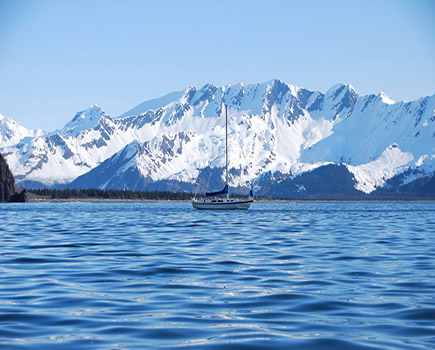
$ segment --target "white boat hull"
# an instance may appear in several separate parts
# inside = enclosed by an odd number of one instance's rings
[[[199,210],[247,210],[253,202],[253,199],[243,200],[232,199],[226,200],[227,199],[219,201],[205,200],[192,200],[193,207]]]

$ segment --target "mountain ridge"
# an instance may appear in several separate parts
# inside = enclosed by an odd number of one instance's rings
[[[431,176],[435,168],[435,116],[435,94],[409,102],[394,102],[384,93],[360,96],[350,84],[336,84],[325,92],[312,91],[274,79],[265,83],[216,86],[209,83],[200,88],[191,87],[139,104],[117,118],[112,118],[96,105],[80,112],[60,130],[31,138],[14,145],[0,145],[0,149],[8,159],[19,183],[37,182],[51,187],[71,183],[87,173],[89,184],[94,170],[113,157],[134,141],[146,146],[147,152],[142,151],[136,166],[141,181],[149,181],[148,185],[159,182],[195,184],[202,170],[208,167],[221,169],[224,164],[224,131],[223,102],[229,105],[231,187],[246,188],[253,182],[260,183],[263,175],[269,172],[296,176],[328,164],[345,164],[356,180],[355,189],[368,194],[383,186],[390,179],[408,169],[419,169],[419,175],[412,173],[407,181],[423,176]],[[128,177],[117,171],[111,171],[128,182]],[[99,188],[105,188],[105,183],[94,183]]]

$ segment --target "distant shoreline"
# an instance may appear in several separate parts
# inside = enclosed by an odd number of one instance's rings
[[[30,203],[185,203],[190,203],[192,199],[187,199],[183,200],[179,199],[127,199],[105,198],[57,198],[39,197],[29,196],[28,201]],[[275,199],[273,198],[269,199],[262,198],[254,200],[259,203],[289,203],[293,202],[308,203],[335,203],[380,203],[384,202],[393,203],[395,202],[400,203],[420,203],[418,202],[427,203],[435,203],[435,199],[358,199],[360,200],[354,199]]]
[[[54,203],[77,202],[101,202],[99,203],[108,202],[122,202],[129,203],[136,202],[141,203],[164,202],[190,202],[197,194],[186,192],[154,191],[107,190],[91,189],[79,190],[80,189],[53,190],[49,189],[35,190],[30,189],[26,191],[27,200],[30,202],[50,202]],[[348,196],[337,194],[321,194],[315,198],[288,198],[266,197],[261,196],[255,197],[255,202],[306,202],[310,203],[323,202],[364,202],[368,203],[387,202],[409,202],[413,203],[420,202],[435,202],[435,198],[431,196],[426,197],[409,195],[397,196]],[[247,198],[247,196],[233,195],[242,198]]]

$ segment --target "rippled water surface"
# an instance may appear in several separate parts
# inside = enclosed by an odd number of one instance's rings
[[[147,349],[151,348],[214,349],[435,349],[435,203],[254,203],[249,211],[231,212],[194,211],[189,203],[28,203],[0,205],[0,349]]]

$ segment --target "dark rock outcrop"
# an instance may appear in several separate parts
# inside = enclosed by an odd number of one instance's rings
[[[16,192],[15,187],[15,180],[4,157],[0,153],[0,202],[27,202],[27,194],[25,189],[18,193]]]
[[[6,161],[2,155],[0,153],[0,202],[6,202],[8,201],[10,196],[15,192],[15,181],[13,176]]]
[[[28,201],[27,196],[26,189],[23,189],[20,193],[16,192],[12,195],[10,196],[8,201],[12,203],[22,202],[26,202]]]

